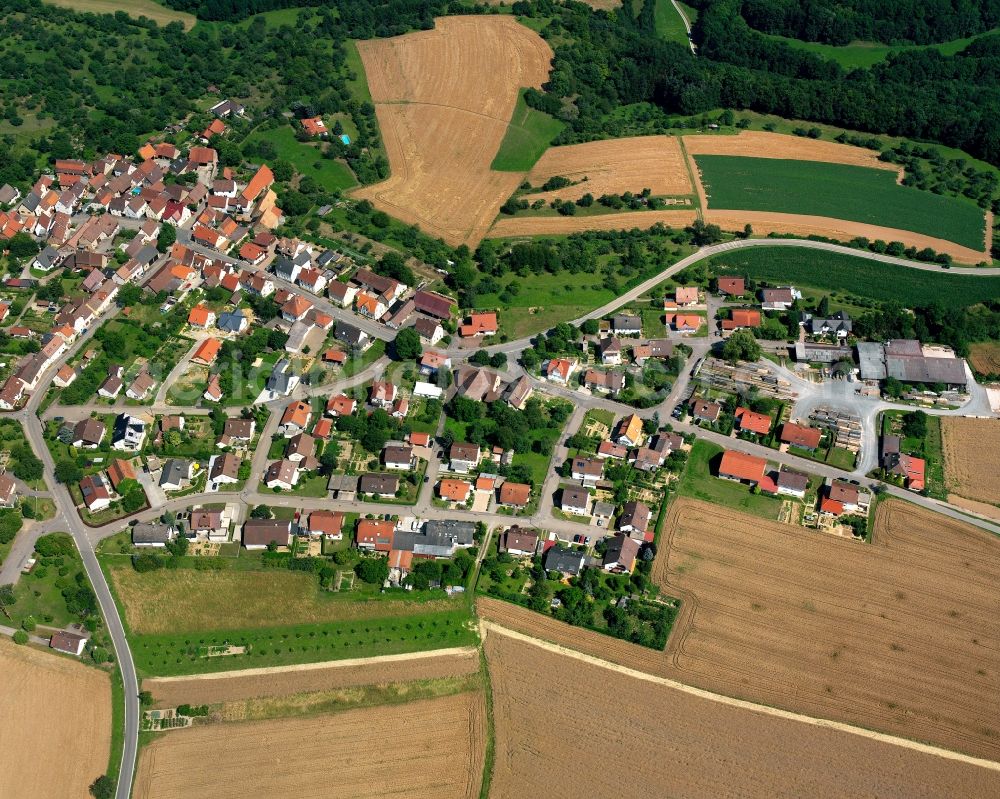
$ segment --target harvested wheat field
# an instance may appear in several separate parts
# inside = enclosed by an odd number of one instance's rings
[[[455,16],[435,20],[435,29],[387,39],[359,41],[358,45],[393,174],[384,182],[355,191],[353,196],[371,200],[377,207],[450,243],[475,245],[484,235],[500,207],[522,180],[522,173],[491,172],[490,165],[504,137],[521,87],[539,87],[548,75],[552,50],[536,33],[507,16]]]
[[[621,6],[621,0],[578,0],[596,10],[613,10]],[[508,6],[512,5],[514,0],[485,0],[485,4],[491,6],[500,6],[498,5]]]
[[[596,198],[606,194],[619,195],[629,191],[636,195],[648,187],[654,196],[688,195],[694,191],[678,138],[670,136],[645,136],[598,141],[548,148],[526,178],[534,187],[541,187],[549,178],[560,176],[574,181],[575,185],[553,190],[526,194],[523,198],[530,202],[540,198],[549,201],[556,198],[575,201],[588,192]]]
[[[978,373],[984,375],[1000,375],[1000,342],[978,342],[970,345],[969,362]]]
[[[235,571],[209,572],[181,569],[140,573],[129,567],[110,568],[111,580],[124,608],[130,630],[138,635],[313,623],[427,613],[456,607],[456,602],[444,599],[420,602],[370,600],[362,601],[319,592],[314,575],[299,572],[279,571]]]
[[[419,799],[470,799],[479,795],[484,758],[486,734],[485,704],[481,691],[465,693],[411,703],[350,710],[334,714],[262,721],[203,725],[168,733],[143,750],[137,772],[134,795],[137,799],[244,799],[249,796],[307,799],[363,799],[367,797],[415,797]]]
[[[827,217],[763,211],[735,210],[706,210],[703,217],[707,223],[713,223],[728,231],[742,230],[746,224],[750,224],[757,235],[772,233],[788,233],[802,236],[817,235],[845,241],[861,236],[870,240],[899,241],[906,245],[921,249],[929,247],[940,253],[947,253],[958,263],[977,264],[987,259],[986,253],[946,240],[905,230]]]
[[[107,674],[70,659],[16,645],[2,637],[0,644],[0,703],[3,712],[0,727],[0,796],[15,799],[85,798],[88,794],[88,786],[107,769],[112,722],[110,681]]]
[[[472,674],[480,669],[478,651],[472,647],[460,650],[442,650],[375,657],[355,661],[349,660],[265,669],[255,669],[190,677],[144,679],[142,688],[152,693],[155,707],[175,707],[181,704],[199,705],[328,690],[353,686],[374,685],[413,680],[427,680]]]
[[[623,673],[514,638],[492,628],[484,641],[493,687],[495,758],[490,795],[498,799],[539,795],[570,799],[582,796],[611,799],[622,796],[745,797],[814,797],[827,799],[869,796],[909,798],[951,796],[987,798],[1000,792],[1000,772],[851,732],[724,703],[677,688]]]
[[[696,217],[695,210],[651,210],[569,217],[565,216],[544,216],[500,217],[489,231],[489,237],[494,238],[549,235],[563,235],[586,230],[628,230],[634,228],[647,229],[659,223],[674,228],[682,228],[693,223]]]
[[[825,162],[883,169],[896,172],[902,175],[902,167],[878,160],[880,152],[835,142],[811,139],[792,135],[760,131],[742,131],[735,135],[688,135],[683,137],[684,148],[691,155],[722,155]]]
[[[998,474],[996,453],[1000,451],[1000,419],[956,417],[941,417],[942,442],[944,458],[945,480],[948,490],[966,498],[992,504],[1000,504],[1000,474]],[[991,453],[994,457],[983,457],[987,453]]]
[[[683,598],[681,613],[666,647],[670,675],[681,682],[748,700],[883,731],[981,757],[1000,761],[1000,632],[996,588],[1000,581],[1000,541],[981,530],[895,499],[879,504],[872,545],[810,533],[803,529],[750,517],[720,506],[680,498],[672,504],[653,578],[667,593]]]

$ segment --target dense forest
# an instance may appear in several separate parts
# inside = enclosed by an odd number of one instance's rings
[[[991,29],[1000,24],[1000,3],[996,0],[743,0],[740,13],[750,26],[759,31],[804,40],[844,45],[857,40],[899,44],[903,43],[926,44],[968,37]],[[696,0],[693,5],[704,7],[712,0]]]

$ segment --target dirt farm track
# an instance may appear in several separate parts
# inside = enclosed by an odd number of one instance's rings
[[[136,799],[245,799],[249,796],[306,799],[363,799],[381,797],[425,799],[471,799],[479,795],[486,737],[484,697],[479,691],[408,703],[349,710],[331,715],[307,716],[266,721],[207,725],[169,732],[142,751],[133,794]]]
[[[826,799],[873,796],[907,799],[956,796],[984,799],[1000,792],[1000,772],[848,732],[729,705],[602,667],[490,629],[484,645],[492,676],[495,736],[495,761],[490,796],[494,799],[541,795],[570,799],[582,796],[609,799],[625,796],[664,796],[712,799],[737,796],[752,799],[819,797]],[[600,742],[600,756],[580,757],[581,742]],[[628,769],[607,768],[614,762],[628,762]]]
[[[480,667],[478,651],[472,647],[459,651],[431,651],[364,659],[358,662],[340,661],[279,668],[270,668],[176,678],[156,678],[144,680],[142,688],[152,693],[155,707],[174,707],[183,703],[198,705],[295,694],[302,692],[328,691],[344,687],[440,678],[475,673]]]
[[[112,719],[110,682],[107,674],[70,659],[18,645],[3,637],[0,642],[0,797],[7,799],[83,799],[88,796],[88,786],[107,769]]]

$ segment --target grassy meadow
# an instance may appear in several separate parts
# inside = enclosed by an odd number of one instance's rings
[[[526,103],[523,90],[519,95],[505,136],[491,166],[492,170],[503,171],[522,172],[530,170],[548,147],[551,142],[562,130],[564,126],[562,122],[545,113],[529,107]]]

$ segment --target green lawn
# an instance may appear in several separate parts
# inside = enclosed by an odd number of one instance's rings
[[[709,263],[714,274],[743,275],[754,279],[783,284],[801,284],[819,289],[841,292],[878,301],[896,300],[908,307],[928,305],[935,302],[950,308],[965,307],[1000,296],[1000,277],[949,274],[946,270],[934,272],[878,262],[858,256],[793,247],[760,247],[714,256]]]
[[[943,55],[950,56],[960,52],[979,37],[962,38],[931,45],[893,46],[875,42],[856,41],[848,45],[839,46],[799,40],[777,35],[768,35],[768,38],[783,42],[796,49],[807,51],[821,57],[835,61],[846,69],[865,68],[884,62],[890,53],[936,49]]]
[[[656,0],[654,15],[654,28],[658,37],[681,44],[685,47],[689,46],[688,35],[683,20],[670,0]]]
[[[895,174],[890,171],[849,165],[779,159],[770,159],[709,155],[697,155],[696,159],[711,209],[754,210],[830,217],[912,231],[952,241],[979,251],[984,248],[985,225],[983,211],[971,202],[942,196],[897,184]]]
[[[776,498],[751,493],[749,486],[716,477],[714,472],[718,464],[718,456],[722,453],[723,448],[703,440],[698,440],[694,444],[683,476],[679,485],[679,494],[729,507],[768,519],[777,519],[782,502]]]
[[[420,615],[253,629],[237,629],[212,632],[165,635],[131,635],[130,639],[137,669],[143,676],[165,676],[275,666],[420,651],[476,644],[477,637],[468,606],[464,605],[449,611]],[[245,654],[220,657],[204,657],[205,647],[227,645],[250,647]]]
[[[553,140],[564,129],[564,123],[545,113],[531,108],[525,103],[523,90],[519,95],[506,133],[499,150],[491,165],[491,169],[501,171],[523,172],[531,169]]]
[[[289,161],[299,173],[313,177],[326,191],[340,191],[357,185],[357,181],[348,166],[339,160],[323,159],[318,144],[299,142],[295,137],[295,132],[288,124],[273,129],[256,131],[247,137],[247,141],[269,141],[276,146],[279,158]]]

